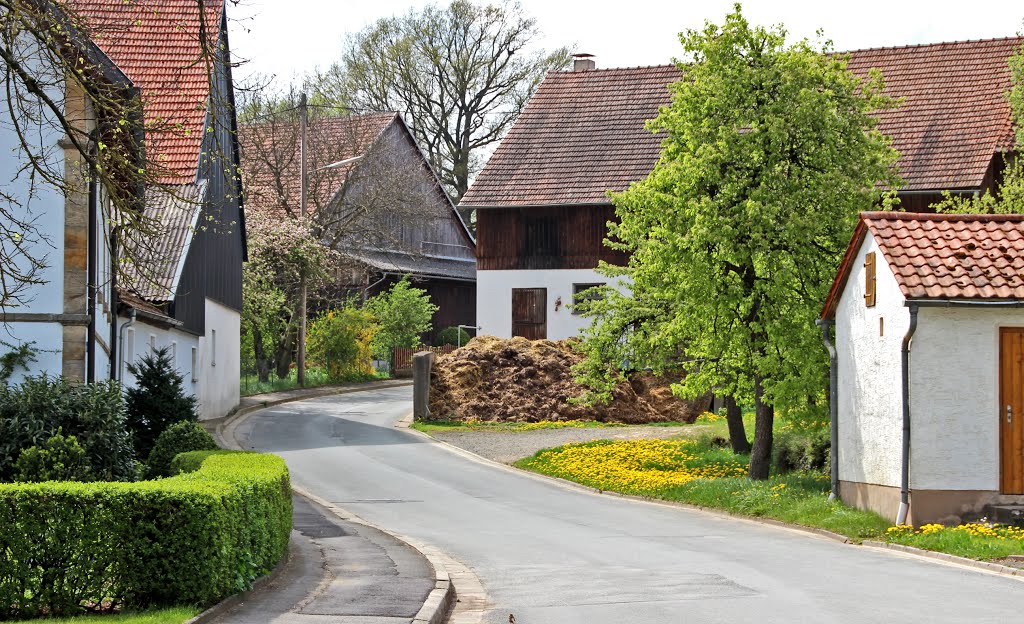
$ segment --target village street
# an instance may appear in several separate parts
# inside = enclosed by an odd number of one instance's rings
[[[1024,598],[1023,581],[879,550],[850,546],[804,533],[682,509],[583,492],[468,459],[393,424],[410,411],[412,388],[402,387],[290,403],[254,413],[233,432],[241,446],[278,454],[287,461],[294,483],[380,526],[437,547],[476,571],[494,606],[485,621],[504,624],[513,612],[518,624],[728,622],[1001,622],[1017,617]]]

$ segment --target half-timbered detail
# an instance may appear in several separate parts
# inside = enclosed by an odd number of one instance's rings
[[[1024,505],[1024,273],[1024,215],[964,215],[905,213],[863,213],[821,315],[835,330],[837,397],[835,415],[838,492],[845,503],[877,511],[887,517],[916,524],[997,517],[1009,505]],[[863,286],[873,265],[875,273],[875,306],[864,306]]]
[[[483,332],[506,337],[513,331],[508,313],[512,288],[548,287],[549,334],[553,339],[575,335],[588,321],[564,309],[554,310],[554,301],[571,301],[573,283],[606,281],[594,271],[600,260],[621,265],[626,256],[603,245],[607,223],[615,218],[608,192],[621,191],[650,174],[660,154],[661,138],[644,127],[671,98],[667,86],[683,77],[676,65],[598,70],[588,58],[572,71],[550,73],[460,203],[462,207],[476,209],[478,241],[478,317]],[[900,107],[878,113],[878,129],[890,137],[901,156],[896,166],[905,181],[898,194],[905,210],[926,211],[946,193],[970,194],[998,189],[1007,158],[1013,157],[1013,133],[1006,93],[1011,83],[1007,60],[1024,39],[1011,38],[863,50],[848,53],[850,71],[863,77],[877,67],[884,75],[887,93],[900,100]]]

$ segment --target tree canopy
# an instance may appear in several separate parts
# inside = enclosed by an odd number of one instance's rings
[[[628,369],[648,366],[660,373],[687,370],[674,389],[683,396],[697,396],[712,389],[753,401],[757,412],[750,477],[768,477],[774,410],[806,410],[817,401],[823,412],[828,363],[814,322],[860,211],[872,209],[882,197],[884,189],[900,185],[892,167],[898,155],[877,129],[872,112],[895,104],[882,94],[882,77],[876,73],[862,81],[847,70],[845,57],[834,54],[828,41],[786,43],[786,30],[749,25],[737,4],[721,26],[709,22],[700,30],[689,30],[679,36],[688,56],[679,63],[685,78],[670,86],[672,101],[648,127],[665,135],[662,156],[649,177],[613,197],[619,224],[611,224],[609,244],[631,253],[627,268],[602,267],[607,274],[627,277],[631,286],[624,292],[608,291],[605,298],[583,306],[595,319],[583,342],[588,355],[578,371],[601,394]]]
[[[311,81],[316,87],[315,102],[342,105],[354,110],[401,111],[446,188],[456,201],[467,191],[471,177],[481,165],[480,150],[501,140],[548,70],[563,69],[571,59],[571,51],[564,47],[550,52],[533,47],[539,34],[535,19],[525,15],[519,3],[479,6],[465,0],[455,0],[446,6],[430,5],[398,17],[383,18],[348,39],[341,61]]]

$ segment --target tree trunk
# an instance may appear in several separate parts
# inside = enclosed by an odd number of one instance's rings
[[[284,379],[288,377],[293,359],[293,344],[295,336],[293,329],[290,326],[279,345],[275,355],[276,365],[276,373],[279,379]]]
[[[751,445],[746,436],[741,407],[737,403],[733,396],[725,397],[726,417],[729,432],[730,442],[732,449],[735,454],[745,454],[751,452]]]
[[[755,430],[749,469],[749,477],[754,480],[766,480],[770,473],[773,438],[773,429],[774,413],[773,406],[764,402],[763,393],[763,379],[759,376],[755,376]]]
[[[270,362],[265,352],[262,333],[254,324],[252,329],[255,365],[259,381],[263,383],[269,382],[270,366]]]

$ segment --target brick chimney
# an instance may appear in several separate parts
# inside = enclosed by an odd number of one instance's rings
[[[594,55],[585,53],[576,53],[574,57],[573,71],[576,72],[596,69],[596,63],[594,60]]]

